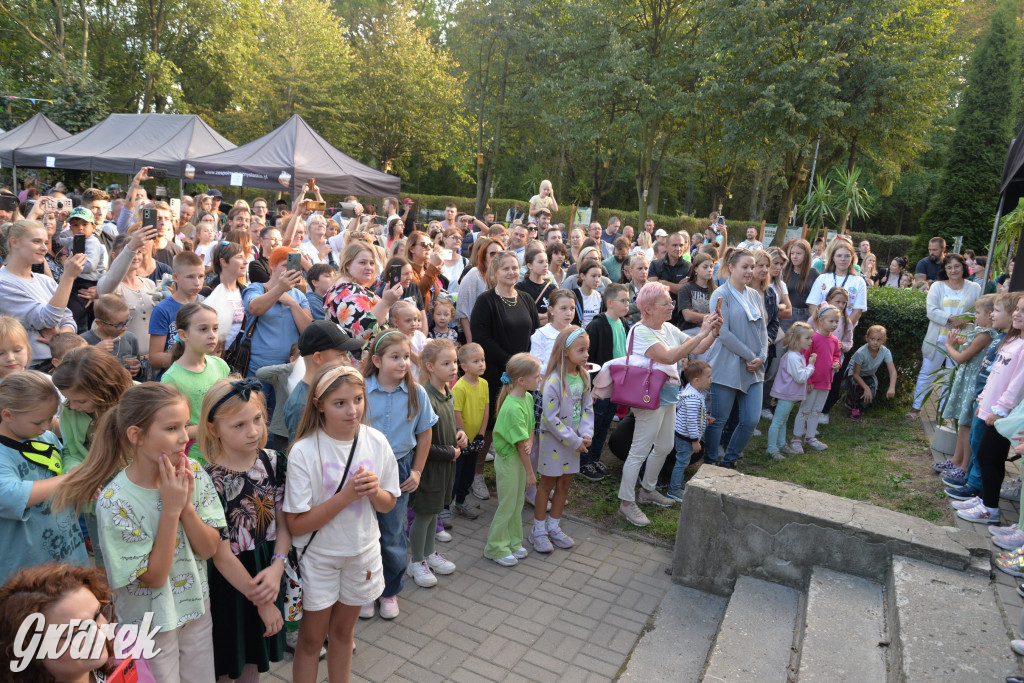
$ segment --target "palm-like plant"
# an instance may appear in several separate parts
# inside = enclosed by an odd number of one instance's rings
[[[816,178],[810,193],[804,203],[800,208],[805,221],[812,230],[819,231],[825,226],[826,222],[834,219],[833,205],[832,180],[827,175],[820,175]],[[817,237],[817,231],[814,236]]]
[[[855,167],[847,171],[840,169],[835,169],[833,173],[835,177],[836,187],[834,194],[835,200],[834,206],[840,218],[837,229],[840,234],[845,232],[846,225],[851,216],[857,218],[869,217],[871,208],[872,199],[868,191],[859,184],[860,169]]]

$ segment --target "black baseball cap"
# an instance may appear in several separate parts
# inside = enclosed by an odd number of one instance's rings
[[[328,320],[315,320],[308,325],[299,337],[298,348],[301,356],[306,356],[321,351],[332,349],[347,351],[359,351],[365,346],[366,342],[360,339],[355,339],[344,332],[333,322]]]

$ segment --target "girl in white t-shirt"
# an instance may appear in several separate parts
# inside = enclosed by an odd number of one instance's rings
[[[297,683],[313,683],[317,678],[319,652],[328,633],[332,645],[327,654],[328,676],[331,680],[347,680],[350,672],[356,620],[362,605],[374,602],[385,589],[376,513],[390,512],[400,494],[397,461],[386,438],[380,432],[363,424],[366,404],[365,382],[360,372],[346,364],[335,363],[323,366],[314,379],[289,455],[283,509],[299,558],[303,584],[303,613],[293,667],[293,680]]]
[[[825,302],[826,296],[833,287],[842,287],[848,292],[847,314],[851,328],[855,328],[863,312],[867,310],[866,292],[867,286],[863,278],[854,271],[855,251],[851,241],[848,237],[841,235],[833,239],[825,254],[825,271],[814,281],[806,301],[809,309],[811,322],[815,318],[817,309]]]
[[[599,261],[591,259],[587,259],[581,262],[578,273],[578,287],[574,288],[577,299],[577,316],[580,327],[585,329],[596,315],[600,313],[602,297],[599,289],[601,282],[601,265]]]

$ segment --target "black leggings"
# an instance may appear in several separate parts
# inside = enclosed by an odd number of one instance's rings
[[[852,353],[845,353],[840,368],[833,376],[831,387],[823,407],[822,413],[827,415],[832,407],[838,400],[842,391],[843,379],[846,375]]]
[[[994,426],[986,425],[982,434],[976,455],[982,476],[983,500],[985,506],[991,508],[998,509],[1000,491],[1005,475],[1005,466],[1010,446],[1010,441],[1001,435]]]

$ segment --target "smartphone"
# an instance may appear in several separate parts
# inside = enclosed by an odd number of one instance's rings
[[[390,269],[390,274],[389,279],[392,285],[401,281],[401,274],[403,266],[399,265],[392,265]]]
[[[148,227],[157,228],[157,217],[156,210],[150,207],[142,209],[142,223],[144,229]]]
[[[168,177],[168,173],[167,169],[161,168],[151,168],[148,172],[149,178],[164,178]]]
[[[84,254],[86,250],[86,236],[83,234],[77,234],[73,236],[72,251],[73,254]]]
[[[14,213],[18,211],[19,203],[17,197],[5,195],[0,195],[0,211],[4,211]]]
[[[722,308],[723,298],[720,298],[717,302],[715,311],[716,315],[717,315],[721,316],[721,312]]]
[[[172,211],[172,215],[177,218],[180,218],[181,200],[178,198],[172,198],[169,200],[169,204]]]
[[[386,225],[387,221],[386,217],[380,216],[376,216],[373,218],[373,222],[378,225]]]
[[[451,249],[441,249],[441,258],[446,261],[451,259],[453,257],[453,253]]]
[[[297,252],[292,252],[287,255],[287,270],[292,271],[297,271],[301,270],[301,254]]]
[[[137,683],[138,679],[138,674],[137,667],[133,658],[129,657],[120,664],[106,679],[107,683]]]
[[[326,211],[326,202],[322,201],[307,200],[306,203],[306,209],[310,211]]]

